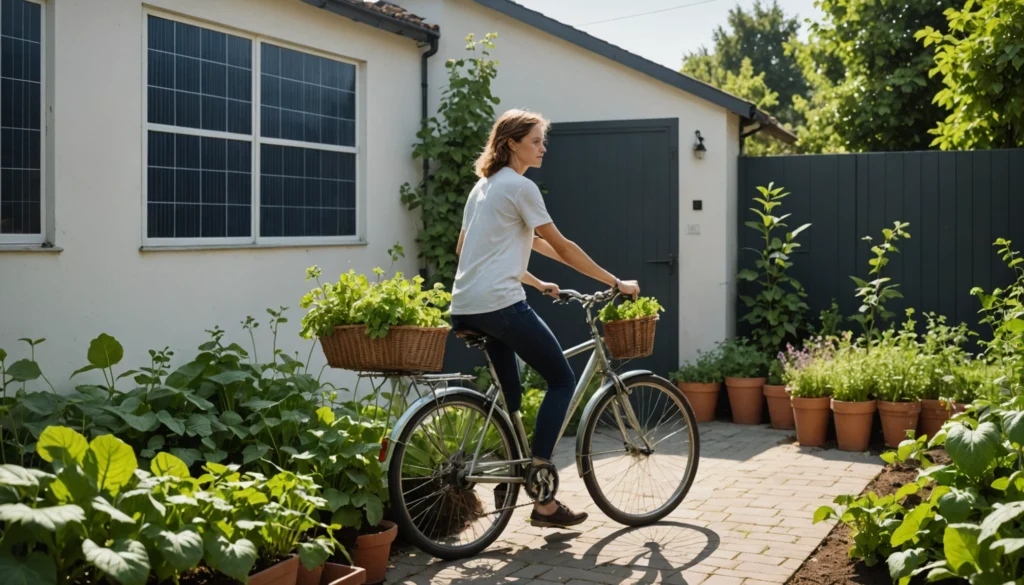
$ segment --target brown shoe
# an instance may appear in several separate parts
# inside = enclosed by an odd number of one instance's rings
[[[566,506],[560,502],[557,502],[557,509],[552,514],[546,515],[539,513],[535,507],[530,517],[530,523],[536,527],[564,527],[574,526],[583,523],[588,517],[587,512],[574,513]]]

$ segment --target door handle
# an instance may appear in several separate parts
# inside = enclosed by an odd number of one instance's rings
[[[676,255],[672,253],[668,254],[668,259],[664,260],[647,260],[646,263],[659,264],[668,264],[670,268],[670,273],[674,273],[674,266],[676,262]]]

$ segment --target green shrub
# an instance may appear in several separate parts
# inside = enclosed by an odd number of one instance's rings
[[[838,401],[853,402],[864,402],[874,398],[873,394],[876,378],[874,355],[870,359],[865,349],[852,345],[848,345],[839,349],[836,354],[829,372],[827,385],[832,388],[831,396]]]
[[[745,338],[734,338],[718,343],[720,358],[720,371],[724,377],[747,378],[753,378],[766,376],[769,368],[769,359],[758,347]]]
[[[710,351],[698,350],[696,359],[692,361],[687,361],[676,371],[669,374],[669,380],[685,383],[720,383],[724,379],[721,368],[721,350],[717,347]]]

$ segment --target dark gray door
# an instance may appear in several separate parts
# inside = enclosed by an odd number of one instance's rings
[[[655,296],[666,309],[658,324],[654,356],[630,361],[627,368],[646,368],[663,376],[678,367],[678,162],[678,121],[674,119],[568,123],[553,124],[543,166],[526,173],[542,187],[547,208],[556,226],[567,238],[576,242],[600,265],[622,279],[638,279],[643,295]],[[588,338],[582,309],[578,304],[554,305],[553,300],[528,287],[528,300],[566,349]],[[533,253],[529,269],[537,278],[583,292],[594,292],[606,286],[555,261]],[[581,374],[586,356],[572,359],[574,370]]]

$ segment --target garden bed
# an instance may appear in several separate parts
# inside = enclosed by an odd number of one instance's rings
[[[786,583],[786,585],[893,585],[887,566],[884,561],[868,568],[864,563],[850,559],[847,554],[851,546],[850,528],[839,522],[818,547]],[[896,493],[901,487],[916,480],[918,471],[917,465],[896,464],[886,466],[883,470],[859,495],[863,495],[872,491],[880,496],[884,496]],[[950,461],[944,450],[938,449],[929,452],[930,459],[937,464],[948,464]],[[924,489],[918,494],[908,497],[916,502],[919,497],[927,498],[930,490]]]

